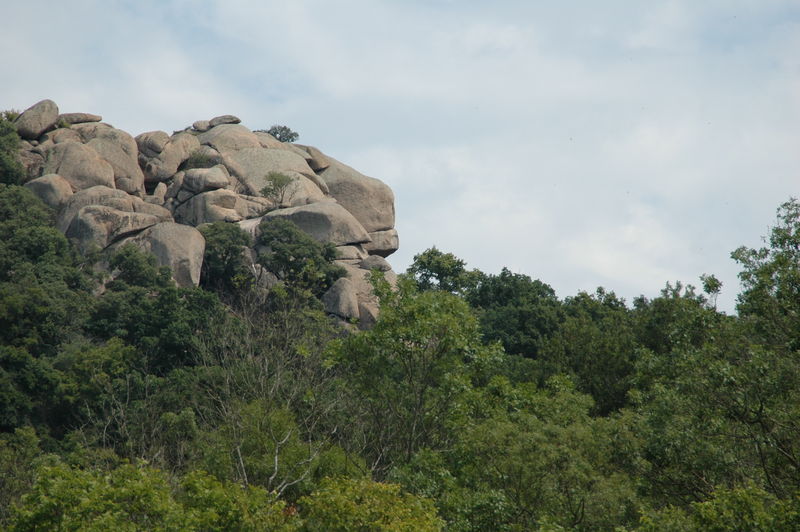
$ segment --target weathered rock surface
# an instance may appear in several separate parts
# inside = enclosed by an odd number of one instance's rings
[[[47,152],[43,173],[54,173],[60,175],[69,182],[74,191],[85,189],[93,186],[100,185],[114,188],[114,169],[106,160],[102,159],[96,151],[90,147],[76,142],[63,142],[52,146]]]
[[[233,115],[223,115],[211,119],[209,122],[209,126],[212,127],[225,124],[238,124],[242,121],[239,118]]]
[[[151,214],[128,212],[102,205],[88,205],[80,209],[70,224],[65,234],[69,238],[75,242],[78,248],[83,252],[87,252],[96,247],[102,250],[116,241],[159,223],[159,218]]]
[[[339,278],[322,297],[322,301],[326,312],[337,316],[345,320],[355,319],[359,319],[359,303],[355,285],[349,278]]]
[[[369,233],[371,240],[371,242],[365,244],[364,247],[370,254],[386,257],[395,252],[399,247],[399,237],[397,231],[394,229],[390,229],[385,231],[378,231]]]
[[[218,189],[192,196],[191,198],[176,208],[174,215],[177,222],[195,226],[205,223],[212,223],[217,221],[236,222],[242,220],[242,216],[236,211],[237,196],[234,192],[223,189]]]
[[[225,188],[230,184],[229,173],[222,164],[211,168],[199,168],[187,170],[183,180],[183,187],[193,192],[198,193]]]
[[[306,205],[273,211],[267,214],[265,218],[283,217],[292,221],[302,230],[310,235],[320,242],[331,242],[336,246],[351,244],[365,243],[370,241],[368,234],[355,218],[339,204],[331,201],[325,201]]]
[[[395,223],[394,196],[392,190],[380,180],[366,176],[349,167],[335,160],[328,158],[330,165],[318,173],[327,185],[331,194],[342,206],[353,214],[367,231],[371,232],[387,230],[393,228]]]
[[[27,182],[24,186],[29,189],[47,205],[56,210],[60,209],[68,200],[74,194],[68,181],[56,174],[48,174]]]
[[[145,251],[154,254],[160,266],[167,266],[172,270],[174,279],[178,285],[183,287],[198,286],[205,248],[205,240],[200,232],[194,227],[171,222],[157,223],[127,241],[135,244]]]
[[[260,141],[256,135],[244,126],[237,124],[223,124],[212,128],[196,137],[199,143],[212,147],[221,153],[241,150],[247,148],[261,147]]]
[[[59,111],[57,105],[51,100],[47,99],[39,102],[27,109],[16,119],[15,124],[16,129],[21,138],[28,140],[36,139],[43,133],[55,125],[58,119]]]
[[[181,133],[171,136],[158,154],[149,159],[144,151],[140,151],[139,162],[143,169],[146,182],[159,182],[168,180],[177,172],[180,165],[186,161],[194,151],[200,149],[200,144],[195,136],[188,133]],[[145,140],[150,148],[156,148],[161,135],[152,135]]]
[[[27,187],[56,211],[56,224],[83,252],[98,249],[109,253],[128,242],[156,255],[159,264],[170,267],[176,282],[182,286],[198,285],[206,242],[195,226],[216,221],[235,223],[255,237],[261,220],[285,217],[318,241],[337,246],[337,263],[345,267],[348,277],[338,280],[322,298],[327,311],[349,327],[357,320],[359,327],[369,327],[378,316],[378,303],[367,277],[376,269],[392,284],[397,278],[384,258],[399,247],[394,222],[394,197],[388,186],[329,157],[314,147],[280,142],[264,131],[254,132],[242,125],[239,118],[229,114],[198,122],[171,135],[163,131],[150,131],[135,137],[104,122],[100,116],[87,113],[59,113],[56,104],[45,99],[24,112],[15,123],[23,138],[18,154],[28,173]],[[257,248],[243,246],[242,254],[259,290],[267,294],[280,280],[257,262]],[[282,198],[261,196],[271,171],[291,177],[290,188]]]
[[[102,116],[88,113],[63,113],[57,116],[57,122],[62,122],[70,125],[83,123],[98,122],[102,121]]]

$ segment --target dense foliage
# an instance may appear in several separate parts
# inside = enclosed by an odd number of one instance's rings
[[[667,284],[658,298],[638,298],[630,305],[605,288],[560,299],[549,285],[505,269],[495,275],[468,269],[459,258],[434,248],[421,253],[395,287],[375,280],[382,315],[369,331],[345,335],[323,313],[318,299],[343,272],[333,265],[334,249],[319,244],[285,220],[273,219],[260,226],[256,257],[244,252],[253,242],[233,224],[217,223],[202,228],[208,244],[200,288],[182,289],[147,255],[125,246],[108,260],[114,275],[102,280],[52,224],[53,213],[23,187],[0,183],[0,528],[11,530],[500,530],[798,530],[800,517],[800,202],[784,203],[764,249],[737,249],[732,256],[743,266],[737,317],[718,312],[712,301],[721,288],[712,275],[703,277],[704,295],[681,283]],[[253,272],[263,267],[277,275],[270,287],[253,280]]]

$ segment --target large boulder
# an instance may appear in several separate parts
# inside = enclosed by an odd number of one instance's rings
[[[358,326],[362,329],[368,329],[374,324],[378,317],[379,311],[379,302],[370,281],[371,272],[360,268],[349,263],[337,261],[336,263],[342,267],[346,272],[347,278],[353,285],[359,308],[358,313],[359,321]]]
[[[292,221],[302,230],[320,242],[324,243],[330,242],[337,246],[370,242],[368,234],[353,216],[338,203],[329,200],[316,203],[272,211],[264,218],[284,217]]]
[[[26,110],[16,119],[15,124],[16,129],[21,138],[28,140],[36,139],[43,133],[54,126],[58,119],[59,111],[57,105],[52,100],[46,99],[35,104]]]
[[[204,132],[197,136],[200,144],[209,145],[221,153],[235,151],[247,148],[261,147],[260,141],[254,133],[244,126],[237,124],[223,124],[212,128]]]
[[[198,286],[205,247],[205,239],[195,227],[169,222],[155,224],[127,241],[135,244],[145,251],[154,254],[160,266],[167,266],[171,269],[173,278],[179,286],[184,287]]]
[[[141,152],[140,163],[144,169],[145,182],[162,182],[170,178],[177,172],[180,165],[188,159],[192,153],[200,148],[200,144],[194,135],[187,133],[178,133],[170,138],[156,157],[148,159],[144,152]],[[142,141],[154,140],[152,136]]]
[[[75,242],[78,248],[84,253],[96,248],[101,250],[123,238],[159,223],[158,217],[151,214],[128,212],[102,205],[88,205],[80,209],[70,224],[66,232],[66,236]]]
[[[325,194],[314,182],[311,178],[317,179],[314,173],[302,157],[288,150],[272,149],[258,147],[256,148],[246,148],[230,154],[230,158],[237,167],[237,171],[241,174],[238,179],[248,190],[250,195],[260,195],[261,190],[269,183],[267,177],[271,171],[281,173],[292,177],[295,182],[291,204],[314,203],[324,198]]]
[[[98,122],[102,121],[102,116],[88,113],[62,113],[57,117],[57,122],[62,122],[70,125],[84,123]]]
[[[46,153],[43,174],[56,173],[68,181],[74,191],[81,190],[99,185],[115,189],[114,168],[91,147],[75,142],[63,142],[52,146]]]
[[[159,222],[166,221],[172,221],[171,213],[162,206],[148,203],[137,197],[129,195],[123,191],[103,186],[97,186],[79,191],[69,197],[63,205],[57,216],[56,227],[63,232],[66,231],[79,211],[85,206],[98,205],[110,207],[125,212],[136,212],[155,216]]]
[[[239,118],[233,115],[221,115],[223,116],[218,116],[209,120],[209,126],[213,128],[219,125],[228,124],[238,124],[242,121]]]
[[[323,170],[329,167],[331,163],[328,157],[315,147],[302,145],[294,145],[305,151],[306,155],[305,158],[310,166],[315,172]]]
[[[322,296],[322,302],[326,313],[335,315],[345,320],[359,319],[359,303],[355,284],[349,279],[344,277],[337,280],[326,293]]]
[[[69,199],[74,194],[70,185],[64,178],[56,174],[48,174],[27,182],[24,186],[29,189],[40,199],[46,204],[55,210],[60,209]]]
[[[237,196],[234,192],[223,189],[218,189],[192,196],[191,198],[177,207],[174,214],[176,220],[182,223],[196,226],[205,223],[210,223],[218,221],[237,222],[243,218],[236,209],[237,201]]]
[[[116,187],[129,193],[140,196],[144,196],[144,176],[138,162],[138,148],[135,139],[125,131],[111,127],[106,124],[92,122],[77,124],[70,129],[79,134],[85,143],[93,149],[113,167]]]
[[[390,187],[378,179],[366,176],[332,158],[328,158],[329,166],[319,172],[319,176],[325,181],[332,196],[346,209],[354,215],[366,230],[370,232],[387,230],[394,227],[395,220],[394,195]]]
[[[399,239],[398,232],[394,229],[388,229],[390,230],[370,232],[369,235],[371,239],[371,242],[365,244],[364,248],[369,254],[383,257],[387,257],[399,249]]]
[[[222,165],[218,165],[211,168],[195,168],[186,171],[182,183],[183,188],[195,193],[199,193],[228,187],[230,183],[230,177],[226,168]]]
[[[136,136],[135,139],[139,150],[142,155],[148,158],[156,157],[163,151],[170,139],[169,135],[163,131],[149,131]]]

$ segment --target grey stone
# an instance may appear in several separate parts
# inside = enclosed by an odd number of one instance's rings
[[[359,304],[354,283],[347,278],[339,278],[322,297],[322,302],[326,313],[333,314],[347,320],[359,318]]]
[[[306,152],[306,159],[311,169],[317,172],[325,169],[330,166],[330,159],[322,153],[319,149],[311,146],[299,145],[294,145],[302,149]]]
[[[181,164],[187,160],[194,151],[200,149],[200,144],[194,135],[187,133],[179,133],[171,137],[158,156],[148,160],[140,158],[140,166],[144,161],[144,171],[145,181],[150,182],[159,182],[164,181],[172,177],[178,170]]]
[[[368,256],[362,245],[347,245],[345,246],[337,246],[336,248],[339,260],[351,260],[355,262],[360,262]]]
[[[237,194],[235,209],[243,218],[256,218],[264,215],[269,210],[274,207],[273,203],[268,199],[260,197]]]
[[[170,139],[169,135],[163,131],[153,131],[143,133],[135,137],[136,142],[140,152],[147,157],[157,157],[163,150]]]
[[[68,200],[74,194],[70,185],[64,178],[56,174],[48,174],[27,182],[24,186],[29,189],[47,205],[56,210],[60,209]]]
[[[274,137],[268,133],[261,131],[255,131],[253,132],[259,140],[262,147],[273,149],[284,149],[284,144],[279,141]]]
[[[369,235],[372,241],[364,245],[364,249],[371,255],[377,255],[383,257],[387,257],[396,251],[399,247],[399,241],[398,232],[394,229],[372,232]]]
[[[267,214],[264,218],[285,217],[292,221],[302,230],[320,242],[331,242],[335,245],[355,244],[369,242],[369,236],[363,228],[353,216],[340,205],[332,201],[324,201],[311,204],[273,211]]]
[[[205,248],[205,239],[195,227],[169,222],[155,224],[129,240],[144,250],[154,254],[160,266],[167,266],[171,269],[173,278],[178,285],[182,287],[198,286]]]
[[[199,143],[211,146],[221,153],[236,151],[247,148],[262,147],[257,136],[244,126],[237,124],[222,124],[211,129],[197,136]]]
[[[57,105],[52,100],[46,99],[35,104],[26,110],[16,119],[15,124],[17,132],[21,138],[29,140],[36,139],[43,133],[54,126],[58,119],[59,111]]]
[[[271,172],[282,173],[294,178],[297,184],[292,204],[312,203],[319,201],[324,197],[324,193],[307,176],[316,176],[303,158],[289,150],[270,149],[258,147],[243,149],[231,154],[230,157],[239,168],[239,180],[247,187],[249,195],[260,195],[260,191],[268,184],[267,176]]]
[[[88,113],[63,113],[58,115],[57,122],[62,122],[66,123],[70,125],[83,123],[98,122],[102,121],[102,116]]]
[[[60,175],[69,182],[74,191],[85,189],[98,185],[114,188],[114,169],[106,160],[102,159],[98,153],[90,147],[76,142],[65,142],[52,146],[47,152],[43,173],[55,173]]]
[[[235,210],[237,197],[234,192],[223,189],[219,189],[195,195],[175,209],[175,219],[179,222],[195,226],[205,223],[210,223],[218,221],[235,222],[242,220],[242,216]]]
[[[70,196],[57,216],[56,226],[60,231],[65,232],[80,209],[86,206],[93,205],[100,205],[112,207],[119,210],[133,212],[133,207],[134,197],[129,195],[123,191],[105,186],[96,186],[81,190]]]
[[[116,187],[129,193],[144,196],[144,175],[138,163],[138,152],[137,145],[133,138],[122,130],[110,129],[102,135],[89,140],[88,145],[93,149],[105,160],[111,165],[114,171],[114,176]]]
[[[59,128],[46,133],[40,137],[41,142],[39,148],[40,150],[42,144],[58,144],[64,142],[84,142],[78,131],[76,131],[70,128]]]
[[[353,214],[368,232],[388,230],[394,227],[395,220],[394,195],[391,189],[380,180],[366,176],[332,158],[328,158],[330,165],[318,174],[328,186],[330,195],[337,199],[342,206]]]
[[[214,127],[225,124],[238,124],[242,121],[239,118],[233,115],[223,115],[211,119],[209,122],[210,127]]]
[[[185,172],[182,186],[190,191],[197,193],[218,189],[226,188],[230,183],[228,171],[224,166],[220,165],[210,168],[200,168],[190,169]]]
[[[96,247],[102,250],[117,240],[138,232],[159,222],[158,217],[144,213],[127,212],[102,205],[88,205],[79,210],[66,232],[66,236],[75,242],[78,248],[85,253]]]
[[[367,270],[378,270],[382,272],[386,272],[392,270],[391,265],[382,257],[377,255],[373,255],[368,257],[360,262],[360,268]]]
[[[211,126],[208,120],[198,120],[193,123],[192,126],[193,129],[200,132],[204,132],[208,130]]]

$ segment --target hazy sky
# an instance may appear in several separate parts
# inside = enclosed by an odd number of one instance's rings
[[[253,129],[284,123],[300,133],[301,140],[390,185],[395,190],[401,248],[389,261],[401,272],[415,254],[434,245],[489,273],[505,267],[551,284],[561,298],[602,285],[629,300],[639,294],[655,296],[668,280],[696,283],[701,273],[715,273],[724,283],[720,306],[731,311],[738,290],[737,267],[728,256],[738,245],[759,246],[780,203],[800,194],[800,0],[542,2],[441,0],[285,1],[251,0],[5,1],[0,8],[0,108],[23,109],[46,97],[55,100],[63,112],[90,111],[133,134],[156,129],[172,132],[200,119],[231,113]]]

